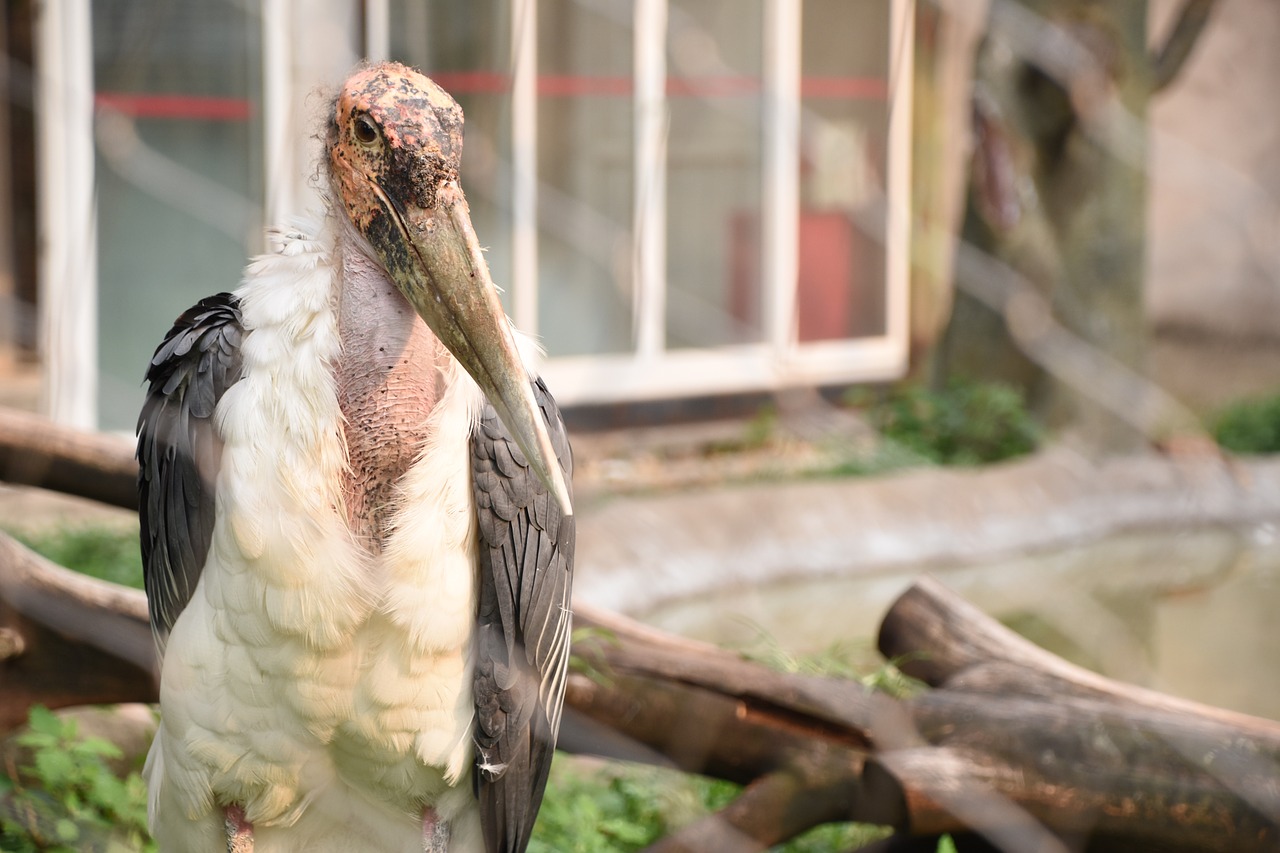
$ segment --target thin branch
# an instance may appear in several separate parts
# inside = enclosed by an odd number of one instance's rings
[[[1163,46],[1155,52],[1153,60],[1153,92],[1160,92],[1177,77],[1198,41],[1218,0],[1185,0],[1178,14],[1177,20]]]

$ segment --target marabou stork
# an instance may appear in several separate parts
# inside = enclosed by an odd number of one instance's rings
[[[322,224],[273,232],[270,252],[250,262],[239,290],[204,299],[178,319],[149,363],[147,397],[139,422],[141,540],[151,620],[161,648],[161,724],[147,761],[152,829],[162,851],[523,851],[539,807],[558,730],[568,660],[574,523],[570,501],[571,456],[563,424],[548,390],[527,368],[527,346],[512,330],[490,279],[458,180],[464,116],[446,91],[413,69],[388,62],[359,70],[340,88],[324,135],[330,207]]]

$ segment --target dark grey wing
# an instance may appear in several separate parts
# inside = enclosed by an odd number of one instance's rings
[[[242,325],[237,301],[230,293],[205,298],[180,316],[157,349],[147,369],[147,393],[137,426],[137,448],[141,551],[151,624],[161,647],[178,616],[192,596],[209,550],[214,521],[214,489],[222,448],[213,423],[214,408],[224,392],[240,378]]]
[[[528,466],[528,462],[492,408],[486,405],[472,440],[474,485],[479,526],[480,575],[476,675],[475,781],[487,851],[513,853],[525,850],[542,798],[558,733],[569,657],[571,622],[570,600],[576,519],[564,516],[558,504]],[[533,387],[567,484],[572,482],[572,457],[564,424],[549,392],[539,378]]]

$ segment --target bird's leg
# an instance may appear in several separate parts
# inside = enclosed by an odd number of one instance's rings
[[[246,820],[243,808],[238,805],[231,805],[224,808],[227,849],[227,853],[254,853],[253,825]]]
[[[423,853],[447,853],[449,845],[449,825],[441,819],[433,807],[425,806],[423,813],[422,823],[423,837]]]

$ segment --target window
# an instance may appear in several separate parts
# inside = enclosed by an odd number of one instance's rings
[[[800,145],[797,180],[799,188],[797,311],[797,333],[800,343],[884,335],[888,327],[885,296],[886,227],[883,221],[890,134],[888,99],[890,11],[884,4],[851,4],[842,0],[805,0],[801,42]]]
[[[470,197],[496,174],[509,193],[482,193],[495,207],[492,232],[479,228],[518,325],[541,335],[549,352],[545,370],[562,403],[597,402],[761,390],[791,383],[832,383],[893,377],[906,366],[906,213],[908,176],[910,5],[902,0],[865,3],[819,0],[514,0],[496,4],[438,3],[429,14],[404,0],[392,5],[392,29],[408,51],[391,55],[420,65],[462,99],[469,126],[463,181]],[[484,79],[496,101],[477,115],[468,104],[469,80]],[[512,140],[510,147],[487,145],[488,175],[471,150],[473,136]],[[455,20],[463,7],[491,22],[476,39]],[[441,39],[442,30],[469,46],[467,51],[413,50]]]
[[[665,45],[667,72],[665,89],[668,117],[666,186],[665,343],[672,350],[761,342],[765,339],[760,253],[765,102],[763,80],[763,5],[761,0],[670,0]]]
[[[464,111],[466,121],[463,157],[466,193],[476,231],[485,244],[492,278],[503,289],[503,299],[509,313],[514,311],[511,290],[513,259],[513,203],[511,69],[512,2],[505,0],[477,3],[423,3],[418,0],[396,0],[388,10],[395,25],[389,28],[389,43],[386,54],[423,70],[454,96]]]
[[[97,411],[101,428],[132,431],[141,404],[143,372],[160,337],[181,311],[204,296],[236,287],[248,253],[260,251],[262,227],[261,51],[259,18],[231,0],[189,0],[160,4],[113,0],[93,0],[92,19],[98,242],[97,322],[98,354]]]
[[[46,112],[41,196],[45,209],[44,341],[56,418],[128,431],[141,401],[141,373],[161,330],[198,297],[235,286],[245,257],[261,249],[261,226],[314,208],[316,88],[339,80],[361,54],[389,56],[421,67],[457,97],[467,116],[462,182],[504,302],[519,326],[542,337],[549,354],[543,369],[562,404],[632,401],[890,378],[905,368],[911,3],[906,0],[442,0],[428,4],[399,0],[312,0],[321,8],[285,0],[254,6],[225,0],[149,3],[97,0],[91,5],[52,5],[44,20],[41,103]]]

